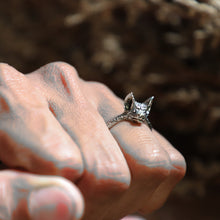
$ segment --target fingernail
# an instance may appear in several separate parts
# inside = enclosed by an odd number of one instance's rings
[[[72,200],[64,189],[57,187],[47,187],[49,188],[44,188],[36,190],[30,193],[28,204],[31,219],[36,220],[46,220],[50,219],[57,220],[68,220],[73,219],[74,210],[74,205]]]

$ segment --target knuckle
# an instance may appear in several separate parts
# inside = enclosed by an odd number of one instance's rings
[[[151,169],[151,173],[150,171],[151,176],[160,181],[160,182],[164,181],[170,177],[171,173],[170,169],[169,169],[162,167],[153,167],[155,168]]]
[[[57,90],[57,91],[63,95],[64,94],[72,97],[79,93],[80,88],[79,87],[79,77],[77,72],[75,68],[72,66],[64,62],[54,62],[48,64],[44,66],[40,69],[40,72],[43,76],[44,82],[45,80],[47,84],[48,82],[52,88]]]
[[[162,180],[168,177],[169,177],[171,169],[171,164],[169,156],[162,148],[158,146],[157,142],[150,136],[147,136],[146,134],[142,137],[136,139],[139,140],[140,152],[136,158],[139,164],[143,165],[143,172],[150,173],[150,175],[160,179]],[[144,147],[145,145],[144,150],[143,149],[143,145]]]
[[[5,70],[6,72],[8,68],[8,64],[4,63],[0,63],[0,76],[2,76],[5,72]]]
[[[171,165],[170,167],[170,161],[168,156],[163,150],[159,149],[158,149],[156,150],[155,150],[151,153],[149,158],[145,161],[147,166],[152,168],[156,168],[161,167],[166,169],[170,169]]]
[[[105,95],[106,93],[108,95],[109,94],[111,90],[104,84],[100,82],[90,82],[94,88],[95,88],[100,92]]]
[[[91,89],[96,96],[100,97],[100,96],[104,97],[105,100],[112,100],[112,96],[113,97],[115,96],[113,92],[111,91],[109,87],[104,84],[100,82],[88,81],[89,82],[85,82]]]
[[[95,102],[95,104],[94,104],[98,111],[105,120],[106,120],[114,116],[116,113],[121,111],[122,110],[121,100],[105,85],[101,83],[97,82],[87,82],[90,87],[91,91],[92,92],[88,95],[92,96],[92,99],[90,99],[90,102]]]
[[[130,184],[130,177],[129,173],[124,171],[124,170],[120,164],[116,165],[111,163],[107,164],[106,163],[106,168],[101,171],[102,175],[101,174],[101,178],[98,178],[100,182],[104,180],[105,179],[110,183],[108,186],[108,188],[118,189],[120,190],[127,189]]]
[[[169,177],[170,176],[171,166],[169,159],[169,158],[164,152],[158,151],[157,152],[153,152],[145,162],[145,166],[148,170],[150,167],[150,174],[155,177],[157,177],[162,180],[163,180]]]
[[[100,174],[98,178],[97,174],[96,174],[89,172],[85,171],[87,172],[84,172],[83,178],[79,186],[82,189],[86,189],[85,193],[94,193],[98,195],[104,195],[107,197],[110,195],[116,195],[120,194],[124,192],[129,188],[129,184],[124,182],[127,182],[127,180],[125,181],[121,179],[118,178],[120,177],[113,176],[109,176],[108,174],[104,176]],[[102,176],[100,179],[100,175]]]
[[[46,104],[44,99],[33,91],[35,90],[32,87],[32,91],[28,90],[31,88],[25,88],[25,85],[22,85],[22,89],[18,88],[18,89],[0,87],[0,116],[1,118],[8,117],[6,118],[11,117],[12,121],[16,117],[24,116],[25,114],[33,112],[33,109],[39,110],[45,108]],[[20,86],[18,82],[18,87]],[[12,120],[12,115],[14,117]]]
[[[179,181],[185,176],[186,170],[186,163],[184,157],[183,159],[180,163],[178,160],[178,163],[174,162],[176,163],[171,162],[173,167],[172,173],[174,177],[175,175],[176,180]],[[181,164],[181,165],[178,164],[182,163]]]
[[[166,168],[170,169],[170,160],[169,156],[165,150],[164,152],[164,149],[160,147],[158,143],[151,134],[146,133],[145,129],[140,128],[140,130],[135,130],[129,134],[130,139],[132,139],[136,141],[132,144],[138,146],[137,149],[138,153],[137,158],[138,156],[137,160],[147,167],[155,168],[160,167]]]
[[[92,178],[93,182],[92,185],[99,189],[103,189],[104,191],[115,192],[122,192],[128,189],[131,180],[130,173],[128,169],[125,164],[115,161],[104,158],[103,159],[104,155],[100,161],[100,159],[96,159],[96,163],[92,166],[91,164],[87,166],[87,168],[85,171],[86,175],[84,176],[87,176],[86,179],[91,180]]]
[[[74,79],[75,80],[79,78],[78,75],[78,74],[75,68],[67,63],[63,62],[54,62],[46,65],[41,68],[41,73],[42,73],[46,76],[48,81],[57,82],[58,79],[61,79],[58,77],[64,77],[69,79],[72,80]]]
[[[172,167],[173,166],[177,172],[179,172],[180,175],[184,176],[186,171],[186,163],[185,159],[181,153],[176,150],[175,149],[175,153],[170,155]]]
[[[3,113],[7,113],[11,111],[12,109],[12,105],[13,101],[12,100],[12,96],[3,88],[1,88],[0,91],[0,111],[1,117]]]
[[[168,154],[170,159],[170,163],[172,167],[172,173],[174,173],[178,178],[178,175],[180,179],[185,175],[186,169],[186,162],[182,154],[175,148],[171,145],[171,143],[160,134],[156,131],[154,130],[153,132],[156,138],[159,142],[162,147],[166,150]]]
[[[5,63],[0,63],[0,86],[4,86],[3,87],[11,85],[11,83],[9,82],[16,81],[20,81],[23,77],[24,79],[24,75],[16,70],[16,69],[9,65]]]
[[[117,99],[114,93],[113,93],[109,87],[102,83],[98,82],[93,82],[92,85],[95,90],[96,90],[98,95],[100,96],[100,93],[103,98],[104,96],[104,100],[107,100],[109,102],[110,101],[114,103],[116,100],[118,103],[118,97]]]
[[[4,74],[9,71],[12,67],[11,68],[8,64],[4,63],[0,63],[0,71],[1,75]]]
[[[75,77],[78,77],[78,74],[76,69],[71,65],[65,62],[53,62],[51,63],[50,63],[46,65],[45,66],[46,69],[51,70],[51,69],[55,71],[56,73],[60,72],[64,72],[62,73],[68,75],[68,74]]]

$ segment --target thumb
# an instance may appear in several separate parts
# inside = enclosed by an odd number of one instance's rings
[[[14,171],[5,170],[0,172],[0,220],[24,220],[22,219],[30,220],[46,220],[50,219],[57,220],[64,220],[81,219],[84,209],[84,203],[83,198],[80,192],[75,185],[74,185],[69,181],[61,177],[51,176],[43,176]]]

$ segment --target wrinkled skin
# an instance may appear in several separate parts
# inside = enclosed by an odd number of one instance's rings
[[[59,62],[49,64],[25,76],[7,64],[0,64],[0,159],[7,168],[0,172],[0,220],[58,219],[115,220],[135,212],[150,213],[162,206],[173,188],[185,174],[185,161],[181,154],[163,137],[155,130],[151,131],[145,124],[139,125],[125,121],[119,123],[109,130],[104,122],[123,112],[123,101],[117,97],[104,85],[96,82],[87,82],[80,79],[75,69],[66,63]]]

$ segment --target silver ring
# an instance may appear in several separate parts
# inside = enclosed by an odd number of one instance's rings
[[[142,103],[137,102],[134,97],[133,93],[131,92],[125,97],[124,102],[124,112],[121,114],[108,121],[107,122],[106,124],[109,129],[111,128],[118,123],[125,120],[127,121],[131,121],[135,123],[143,123],[149,126],[149,127],[152,131],[152,126],[148,118],[151,108],[154,97],[154,96],[151,97]]]

